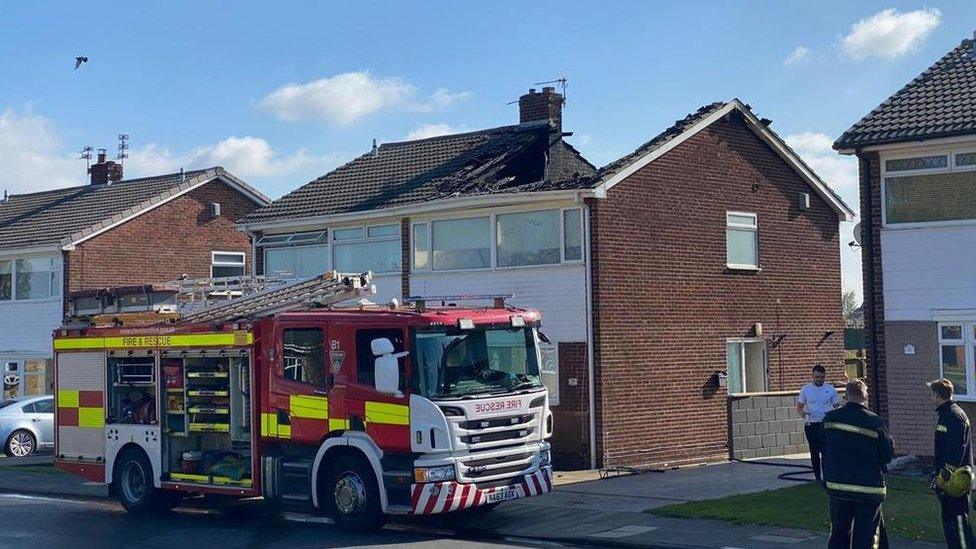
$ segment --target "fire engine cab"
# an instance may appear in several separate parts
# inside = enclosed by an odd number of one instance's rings
[[[545,387],[540,380],[540,313],[511,307],[498,298],[486,307],[427,306],[432,300],[415,300],[410,306],[361,304],[345,308],[335,305],[370,293],[369,274],[350,276],[327,272],[321,277],[246,294],[231,288],[219,293],[224,302],[194,301],[188,314],[179,289],[151,286],[83,293],[70,300],[71,318],[53,335],[56,364],[56,466],[92,481],[108,484],[130,513],[174,507],[189,494],[219,494],[313,507],[332,516],[339,525],[358,530],[377,529],[388,515],[456,512],[550,492],[553,480],[547,441],[554,429]]]

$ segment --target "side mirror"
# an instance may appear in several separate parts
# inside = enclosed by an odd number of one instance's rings
[[[388,338],[378,338],[371,341],[371,350],[374,356],[374,382],[377,392],[402,397],[403,395],[399,390],[399,371],[398,358],[405,356],[407,352],[395,353],[393,345]]]

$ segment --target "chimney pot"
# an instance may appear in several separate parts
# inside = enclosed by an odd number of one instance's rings
[[[542,93],[536,93],[535,89],[529,89],[529,93],[522,95],[519,99],[519,123],[522,124],[541,121],[547,121],[558,132],[562,132],[562,108],[565,101],[563,96],[555,91],[554,87],[543,87]]]

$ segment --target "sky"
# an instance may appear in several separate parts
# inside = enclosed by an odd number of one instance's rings
[[[575,134],[568,139],[598,167],[623,156],[699,106],[736,97],[751,105],[857,211],[857,162],[832,152],[830,144],[848,127],[974,32],[976,2],[720,1],[696,2],[496,1],[488,3],[426,2],[165,2],[7,3],[0,18],[0,187],[13,194],[85,183],[85,161],[78,158],[82,147],[106,148],[115,155],[119,133],[130,135],[126,178],[221,164],[274,199],[370,149],[374,138],[381,143],[517,123],[517,98],[529,88],[564,75],[569,78],[563,128]],[[861,294],[859,252],[851,247],[853,222],[841,226],[843,288]],[[75,56],[87,56],[88,62],[75,70]]]

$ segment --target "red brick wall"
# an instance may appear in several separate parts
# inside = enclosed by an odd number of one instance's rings
[[[223,183],[211,182],[79,245],[67,254],[67,291],[173,280],[185,272],[192,277],[210,277],[211,251],[245,251],[248,264],[252,261],[250,239],[234,227],[236,220],[256,209],[256,204]],[[221,215],[217,219],[210,216],[210,203],[221,203]]]
[[[859,154],[860,194],[862,258],[863,266],[862,271],[864,299],[865,341],[867,349],[867,361],[870,401],[873,409],[887,422],[889,418],[886,355],[884,330],[885,322],[884,306],[881,237],[881,211],[880,176],[881,170],[879,153],[875,152]]]
[[[550,440],[555,465],[561,469],[572,469],[589,468],[589,440],[587,396],[587,348],[585,342],[559,342],[558,347],[559,379],[559,405],[551,408],[554,418],[554,435]],[[570,384],[570,379],[576,379],[576,386]]]
[[[725,389],[710,383],[713,373],[726,371],[726,338],[751,336],[754,323],[762,322],[766,336],[785,334],[787,338],[769,352],[770,390],[796,389],[809,378],[811,365],[818,362],[828,367],[830,381],[843,381],[843,356],[838,215],[736,117],[719,121],[613,187],[605,199],[588,201],[591,207],[598,418],[598,451],[604,465],[673,463],[728,457],[729,424]],[[758,213],[761,272],[733,272],[726,269],[725,216],[727,209]],[[810,210],[798,210],[797,193],[811,193]]]

